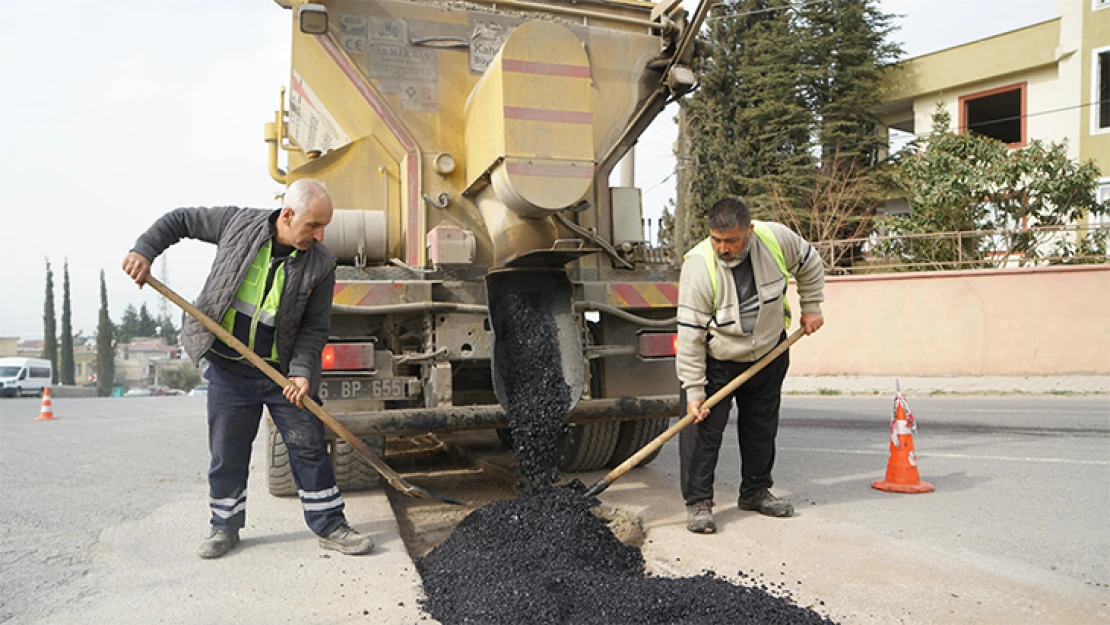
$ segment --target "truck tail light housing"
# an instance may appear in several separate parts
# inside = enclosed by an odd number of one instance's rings
[[[638,337],[639,349],[638,349],[640,357],[646,359],[667,358],[671,358],[675,356],[677,352],[677,332],[641,332]]]
[[[326,345],[321,353],[323,371],[357,371],[374,369],[374,343],[332,343]]]

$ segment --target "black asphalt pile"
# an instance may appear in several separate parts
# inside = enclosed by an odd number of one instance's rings
[[[443,624],[519,625],[712,624],[735,623],[822,624],[830,622],[816,613],[757,588],[743,587],[709,574],[687,578],[656,578],[647,575],[640,549],[620,542],[606,524],[589,510],[601,502],[585,495],[585,487],[579,483],[557,487],[557,443],[572,396],[563,377],[556,322],[543,294],[510,287],[490,302],[496,340],[496,367],[501,376],[522,495],[519,499],[495,502],[471,512],[442,543],[417,562],[425,593],[423,609]],[[527,280],[517,274],[505,279]]]
[[[557,331],[553,313],[544,303],[546,298],[539,294],[509,292],[496,303],[498,324],[496,332],[499,363],[497,368],[503,372],[513,449],[521,482],[519,486],[522,492],[529,493],[549,487],[558,479],[556,439],[565,427],[564,419],[570,405],[570,391],[563,376]]]
[[[512,500],[499,501],[473,511],[456,528],[450,537],[417,563],[425,591],[424,610],[445,625],[466,624],[510,625],[541,624],[607,625],[628,624],[829,624],[823,616],[758,588],[741,586],[710,574],[686,578],[659,578],[645,575],[643,556],[637,548],[620,543],[590,509],[598,500],[583,495],[584,487],[555,487]]]

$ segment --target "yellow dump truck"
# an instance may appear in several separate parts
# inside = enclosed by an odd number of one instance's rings
[[[680,413],[673,364],[678,274],[671,259],[644,240],[639,189],[609,184],[615,168],[666,103],[694,88],[692,65],[704,44],[694,36],[705,13],[689,14],[674,0],[656,4],[631,0],[528,1],[518,0],[327,0],[313,3],[277,0],[292,16],[292,58],[289,90],[264,133],[270,149],[270,176],[283,185],[308,176],[325,183],[337,208],[324,242],[339,260],[330,341],[323,354],[325,377],[321,395],[334,415],[355,434],[379,445],[385,436],[507,426],[504,352],[499,359],[498,329],[531,323],[498,308],[508,295],[526,291],[540,300],[557,326],[560,357],[550,366],[561,367],[572,398],[567,430],[559,442],[562,471],[614,467],[667,427],[667,417]],[[341,440],[333,444],[340,487],[350,490],[371,486],[378,478]],[[270,492],[284,495],[294,490],[280,436],[270,430]]]

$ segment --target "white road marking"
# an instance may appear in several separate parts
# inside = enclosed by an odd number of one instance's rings
[[[832,478],[810,480],[814,483],[822,485],[829,486],[845,482],[849,482],[863,480],[871,480],[883,477],[884,471],[873,471],[869,472]]]
[[[919,459],[940,458],[966,459],[977,460],[992,460],[1051,463],[1104,466],[1110,466],[1110,461],[1104,460],[1085,460],[1061,458],[1017,457],[943,453],[936,453],[932,452],[922,453],[918,449],[917,454]],[[866,455],[887,455],[889,451],[815,448],[785,447],[779,447],[779,450],[788,451],[831,453]]]

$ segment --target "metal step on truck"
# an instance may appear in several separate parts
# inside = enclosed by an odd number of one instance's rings
[[[565,433],[559,438],[560,470],[572,473],[617,465],[666,428],[668,417],[680,414],[674,368],[677,271],[673,259],[644,240],[640,191],[631,185],[631,146],[667,103],[695,88],[692,64],[704,45],[694,37],[705,12],[690,15],[674,0],[658,4],[628,0],[533,1],[331,0],[314,2],[278,1],[291,14],[292,57],[289,91],[265,129],[272,178],[283,185],[308,176],[326,184],[336,209],[323,243],[338,257],[330,339],[322,355],[325,373],[321,397],[341,423],[379,450],[387,437],[495,427],[506,441],[506,354],[499,354],[498,332],[542,321],[520,318],[499,305],[511,294],[536,298],[557,328],[559,353],[550,366],[561,367],[572,399]],[[340,488],[356,490],[376,485],[378,477],[341,439],[332,444]],[[270,490],[275,494],[295,493],[280,434],[269,432]],[[622,158],[624,186],[609,185]]]

